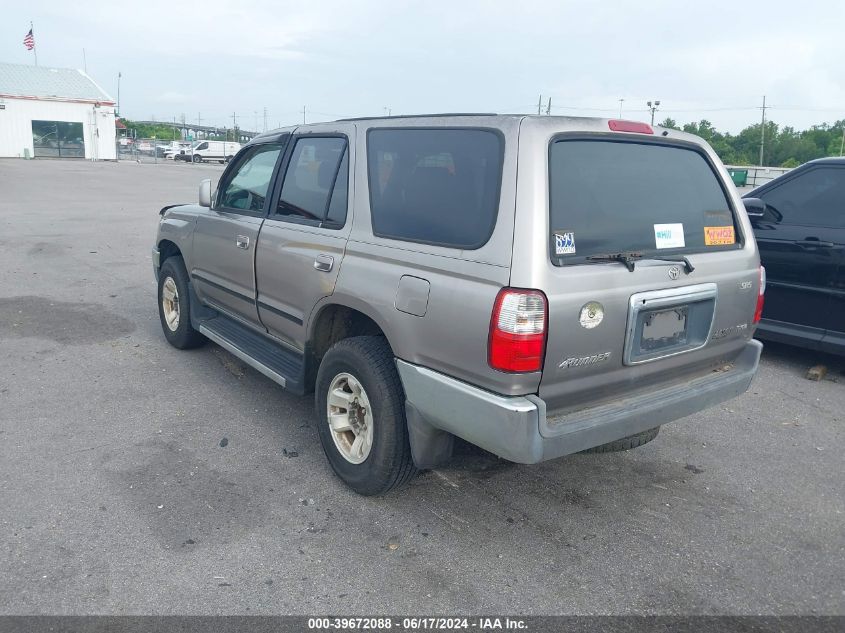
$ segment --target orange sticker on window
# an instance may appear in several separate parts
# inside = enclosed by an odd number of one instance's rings
[[[735,243],[735,235],[733,226],[723,226],[719,227],[704,227],[705,245],[710,246],[731,245]]]

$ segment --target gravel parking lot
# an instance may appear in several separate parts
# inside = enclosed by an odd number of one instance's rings
[[[750,392],[732,402],[667,426],[652,444],[626,453],[574,456],[532,467],[512,465],[477,451],[465,451],[451,467],[427,473],[385,498],[362,498],[347,490],[331,473],[312,425],[312,399],[292,396],[215,345],[184,353],[169,347],[160,334],[150,253],[160,206],[195,199],[200,178],[219,176],[223,166],[4,160],[0,162],[0,518],[0,614],[261,614],[494,613],[845,614],[845,362],[770,344]],[[803,372],[820,361],[829,365],[827,380],[807,382]]]

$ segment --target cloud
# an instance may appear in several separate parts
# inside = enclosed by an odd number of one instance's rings
[[[375,0],[303,2],[299,0],[147,0],[134,6],[129,16],[102,0],[73,5],[65,0],[40,0],[33,16],[28,5],[12,4],[5,8],[0,35],[9,41],[20,40],[19,25],[35,19],[41,64],[81,66],[82,48],[87,48],[89,73],[105,88],[115,93],[117,72],[123,71],[122,107],[128,115],[178,117],[187,106],[221,122],[236,115],[250,117],[267,106],[273,123],[300,121],[302,109],[346,115],[381,114],[387,106],[395,113],[446,111],[535,110],[538,94],[552,97],[554,114],[611,114],[623,97],[626,116],[644,118],[646,100],[661,99],[665,113],[682,122],[704,118],[734,131],[757,120],[763,93],[773,105],[788,104],[804,110],[772,110],[778,122],[800,126],[845,116],[845,41],[840,32],[845,16],[845,3],[804,0],[799,11],[788,0],[747,0],[740,6],[729,0],[712,0],[698,11],[674,0],[653,0],[647,5],[627,0],[534,0],[516,5],[510,0]],[[22,46],[13,61],[27,62]],[[842,107],[842,114],[820,112]]]
[[[182,93],[169,91],[157,95],[154,99],[157,103],[168,104],[184,104],[187,102],[194,101],[192,97]]]

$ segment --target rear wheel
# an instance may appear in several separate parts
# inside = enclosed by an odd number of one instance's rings
[[[195,163],[201,163],[203,159],[202,160],[202,156],[195,154],[194,156],[193,154],[192,161]]]
[[[416,473],[411,454],[404,408],[404,393],[394,362],[392,351],[384,338],[379,336],[362,336],[342,340],[333,346],[322,359],[317,376],[315,392],[315,402],[320,440],[332,469],[350,488],[362,495],[382,494],[409,481]]]
[[[205,338],[191,326],[188,278],[182,257],[175,256],[167,259],[163,264],[159,273],[158,294],[158,305],[161,324],[165,337],[170,344],[179,349],[188,349],[198,347],[206,342]]]
[[[583,453],[598,453],[615,452],[627,450],[641,446],[655,439],[660,431],[660,426],[611,442],[581,451]]]

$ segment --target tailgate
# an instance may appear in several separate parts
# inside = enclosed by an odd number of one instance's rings
[[[558,271],[557,280],[567,292],[549,294],[549,334],[539,393],[550,412],[563,412],[621,397],[633,392],[688,380],[704,373],[724,369],[741,351],[753,333],[752,320],[756,303],[756,267],[737,266],[736,259],[701,263],[704,257],[689,256],[696,263],[694,272],[688,275],[682,272],[677,280],[669,279],[681,266],[639,262],[632,274],[619,264],[594,265],[590,271],[576,276],[572,268]]]
[[[549,304],[548,340],[539,394],[551,412],[573,410],[638,391],[684,381],[730,364],[751,337],[759,282],[759,262],[754,248],[744,248],[743,226],[734,209],[735,203],[707,152],[692,144],[657,140],[639,135],[589,137],[555,136],[548,147],[549,173],[548,243],[542,287]],[[627,262],[616,261],[625,252]]]

